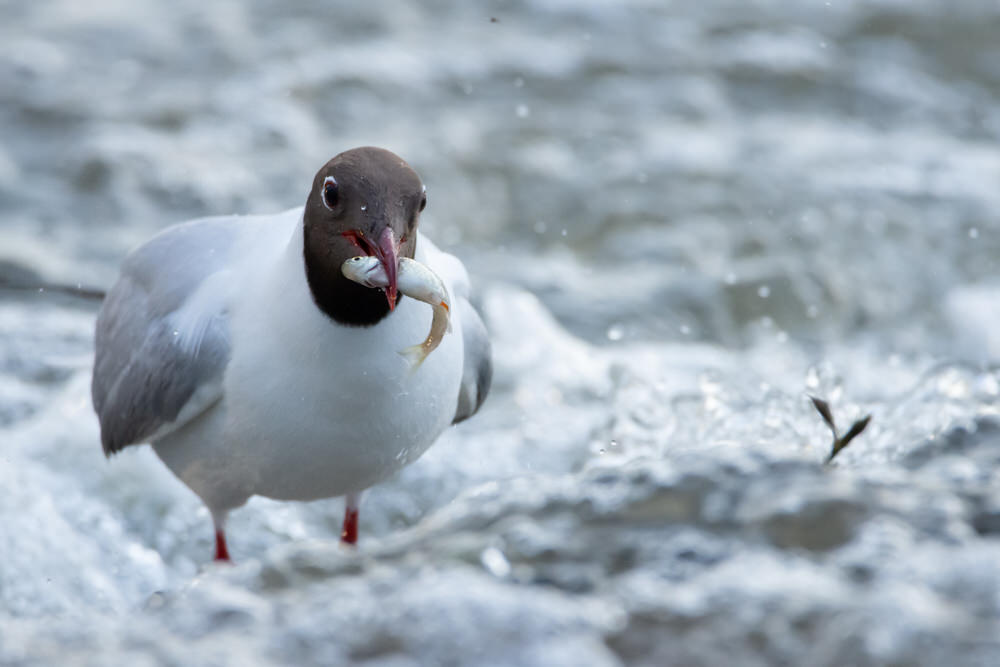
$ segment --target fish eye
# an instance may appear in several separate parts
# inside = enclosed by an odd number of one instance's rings
[[[324,204],[331,210],[337,206],[339,199],[339,187],[334,177],[328,176],[324,181],[322,194]]]

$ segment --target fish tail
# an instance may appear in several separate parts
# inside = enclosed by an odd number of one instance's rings
[[[398,352],[408,363],[410,367],[410,372],[413,373],[419,368],[428,355],[423,344],[417,344],[406,348]]]

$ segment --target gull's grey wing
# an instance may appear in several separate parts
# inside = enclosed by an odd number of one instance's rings
[[[169,228],[133,252],[125,260],[119,280],[109,292],[97,318],[92,398],[100,422],[102,442],[106,456],[132,444],[153,440],[182,425],[217,401],[222,396],[222,377],[230,356],[227,316],[228,292],[227,265],[241,228],[239,218],[227,217],[198,220]]]
[[[469,301],[463,297],[457,297],[461,319],[461,325],[464,347],[464,366],[457,407],[453,423],[459,423],[476,413],[488,394],[492,378],[492,362],[491,345],[486,328],[478,313]]]

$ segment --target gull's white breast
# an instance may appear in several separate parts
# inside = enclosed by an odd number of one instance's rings
[[[303,271],[301,221],[292,219],[284,244],[275,248],[274,240],[260,240],[234,273],[240,284],[229,315],[232,357],[225,372],[223,398],[213,409],[154,446],[166,464],[213,507],[236,507],[253,494],[279,499],[309,500],[359,491],[387,477],[421,455],[454,419],[463,368],[462,327],[455,327],[413,375],[398,351],[423,340],[431,326],[432,308],[413,299],[403,299],[392,313],[374,327],[348,327],[333,322],[314,305]],[[422,238],[418,244],[417,259],[439,273],[450,291],[450,257]]]

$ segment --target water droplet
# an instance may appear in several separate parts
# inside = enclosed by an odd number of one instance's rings
[[[966,399],[970,394],[970,388],[967,379],[953,370],[937,380],[937,389],[940,394],[949,398],[956,399]]]
[[[777,342],[781,344],[785,344],[789,340],[789,336],[787,332],[782,330],[776,334],[776,338]]]
[[[524,79],[521,77],[516,77],[514,81],[514,86],[517,88],[522,88],[524,85]]]
[[[699,388],[703,394],[710,395],[714,395],[720,393],[722,389],[722,381],[717,371],[713,370],[709,370],[699,374],[698,381]]]
[[[760,298],[765,299],[769,298],[771,292],[770,287],[766,285],[763,285],[758,288],[757,293]]]
[[[530,110],[528,106],[524,104],[520,104],[516,107],[515,111],[518,118],[527,118],[530,114]]]
[[[363,212],[367,210],[367,206],[366,205],[362,205],[361,207],[361,211],[363,211]]]
[[[679,329],[681,334],[686,336],[691,334],[691,328],[686,324],[682,324]]]
[[[733,272],[728,272],[724,277],[725,284],[730,285],[734,285],[737,281],[737,275]]]
[[[815,305],[808,305],[806,313],[807,317],[811,319],[815,319],[818,315],[819,311],[818,307]]]
[[[970,239],[977,239],[979,236],[979,232],[978,228],[974,227],[973,227],[968,230],[968,235]]]
[[[1000,391],[1000,384],[997,379],[997,378],[992,375],[986,375],[986,376],[979,378],[976,383],[977,393],[989,396],[996,396]]]
[[[614,324],[607,329],[606,335],[609,340],[614,341],[620,341],[624,336],[625,332],[623,326],[619,324]]]
[[[610,439],[609,446],[610,448],[614,448],[618,447],[619,442],[618,444],[617,440],[612,439],[611,441]]]
[[[808,389],[831,403],[837,402],[842,394],[842,380],[830,362],[823,362],[809,367],[805,377],[805,384]]]
[[[512,570],[509,562],[501,551],[495,547],[489,547],[481,551],[480,560],[485,569],[494,576],[500,578],[504,578],[508,576]]]
[[[565,237],[566,235],[567,237],[567,229],[563,228],[561,231],[561,236]]]

